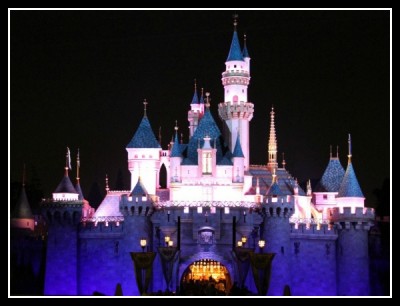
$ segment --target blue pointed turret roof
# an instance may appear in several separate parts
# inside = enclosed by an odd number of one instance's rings
[[[161,148],[159,143],[156,138],[154,134],[147,116],[144,116],[141,121],[138,128],[130,142],[128,143],[127,148]]]
[[[247,48],[246,39],[246,34],[244,37],[244,46],[242,52],[243,59],[244,58],[250,58],[250,56]]]
[[[192,100],[191,104],[199,104],[199,100],[198,96],[197,89],[195,89]]]
[[[343,179],[338,192],[338,197],[364,197],[359,184],[352,164],[350,160],[347,166],[347,168]]]
[[[77,194],[78,193],[72,183],[67,173],[66,173],[57,187],[54,192],[55,193],[73,193]]]
[[[266,195],[281,196],[285,195],[284,194],[281,190],[277,182],[274,182],[270,187],[267,192]]]
[[[139,177],[137,182],[130,195],[131,196],[138,195],[136,196],[140,196],[147,195],[148,194],[146,190],[141,181],[141,178]]]
[[[79,196],[78,197],[79,200],[83,200],[84,198],[83,193],[81,188],[80,183],[78,180],[75,186],[75,189],[77,192]]]
[[[204,143],[204,137],[209,136],[212,140],[212,146],[217,148],[217,164],[223,157],[223,148],[221,142],[221,133],[209,109],[207,108],[195,131],[188,144],[187,151],[187,155],[185,159],[182,164],[187,165],[197,165],[198,159],[197,154],[198,156],[197,150],[198,146],[203,147]],[[216,144],[213,142],[216,141]]]
[[[199,103],[202,104],[204,104],[204,97],[203,92],[200,97]]]
[[[341,183],[345,174],[345,171],[338,158],[330,158],[329,162],[327,166],[321,179],[315,189],[316,192],[338,192]]]
[[[181,150],[178,138],[178,134],[179,133],[175,132],[174,143],[172,148],[170,157],[182,157]]]
[[[33,214],[26,195],[25,187],[23,186],[17,203],[14,209],[12,216],[14,218],[28,219],[33,218]]]
[[[240,141],[240,137],[239,132],[237,136],[236,142],[233,153],[233,157],[244,157],[244,156],[241,145]]]
[[[225,61],[244,61],[237,32],[235,29],[234,31],[231,44],[230,49],[227,60]]]

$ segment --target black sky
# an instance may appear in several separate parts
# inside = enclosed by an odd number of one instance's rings
[[[133,135],[143,114],[143,97],[149,101],[148,115],[156,135],[161,125],[164,149],[171,137],[176,118],[187,142],[188,132],[187,113],[193,92],[193,79],[197,78],[199,86],[211,92],[213,114],[217,121],[217,102],[223,101],[223,88],[220,80],[228,53],[233,29],[230,11],[11,11],[10,140],[11,181],[20,180],[23,162],[28,168],[35,167],[47,196],[55,189],[63,174],[66,146],[70,146],[74,160],[78,146],[81,152],[81,182],[85,194],[95,180],[103,187],[104,175],[108,173],[113,188],[119,168],[123,171],[126,185],[130,184],[125,147]],[[340,157],[344,167],[347,162],[347,134],[351,132],[353,141],[353,161],[356,173],[369,205],[374,204],[373,189],[380,187],[390,171],[390,11],[237,11],[239,18],[238,32],[241,37],[246,31],[249,52],[251,57],[251,83],[249,89],[249,100],[255,104],[255,114],[251,124],[251,164],[266,164],[270,107],[275,106],[279,155],[284,150],[288,169],[300,181],[321,176],[329,160],[329,145],[340,145]],[[75,163],[70,177],[75,177]]]

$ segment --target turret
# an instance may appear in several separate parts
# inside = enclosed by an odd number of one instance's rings
[[[181,146],[178,139],[178,127],[176,122],[175,131],[175,136],[171,151],[170,158],[170,164],[171,182],[180,182],[181,180],[181,163],[182,161]]]
[[[277,143],[275,127],[275,114],[273,106],[270,113],[270,129],[269,133],[268,152],[268,163],[267,165],[269,170],[272,171],[278,168],[277,153]]]
[[[250,58],[248,56],[247,46],[242,52],[240,45],[236,28],[238,19],[234,18],[234,31],[228,57],[225,64],[227,69],[222,74],[222,83],[224,87],[224,102],[221,102],[218,107],[219,116],[224,122],[224,137],[232,153],[233,151],[238,134],[240,134],[240,141],[243,149],[245,170],[247,170],[250,162],[249,141],[249,123],[253,117],[254,107],[253,103],[248,102],[247,91],[250,80]],[[244,52],[246,57],[243,57]]]
[[[264,219],[264,224],[263,237],[266,242],[266,251],[269,253],[276,253],[272,266],[270,287],[267,295],[280,296],[285,285],[290,285],[290,263],[290,228],[289,219],[294,210],[294,202],[292,196],[284,194],[279,186],[275,170],[273,170],[271,186],[268,189],[262,205],[262,211]]]
[[[233,170],[233,182],[243,182],[244,176],[244,156],[241,145],[240,140],[240,134],[238,134],[235,146],[232,154]]]
[[[156,193],[156,189],[158,176],[158,172],[160,167],[160,161],[161,147],[155,136],[147,116],[146,106],[149,103],[144,99],[144,115],[133,137],[126,147],[128,154],[128,168],[131,173],[131,190],[134,187],[140,175],[144,185],[149,193],[153,195]]]
[[[191,109],[188,112],[188,119],[189,123],[190,137],[192,137],[198,125],[199,121],[202,117],[204,113],[204,103],[203,88],[201,88],[201,95],[199,100],[197,89],[196,79],[195,78],[194,88],[194,92],[192,100],[190,105]]]

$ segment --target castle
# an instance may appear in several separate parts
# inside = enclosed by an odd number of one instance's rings
[[[257,292],[251,269],[243,269],[235,251],[239,248],[275,254],[272,265],[268,295],[282,295],[284,287],[289,285],[292,295],[370,295],[368,240],[368,232],[374,218],[374,210],[364,207],[364,197],[353,169],[350,134],[347,170],[343,168],[338,157],[331,154],[325,171],[317,187],[312,191],[310,182],[304,192],[286,168],[285,160],[278,164],[278,145],[275,127],[275,110],[271,109],[268,151],[268,164],[260,166],[250,165],[250,124],[254,111],[254,104],[248,101],[247,92],[250,81],[250,56],[245,41],[242,49],[239,41],[235,20],[232,40],[222,77],[224,101],[218,104],[218,115],[224,124],[222,134],[210,109],[210,95],[195,87],[188,114],[190,137],[187,144],[179,141],[177,125],[169,148],[165,151],[156,140],[144,101],[144,115],[133,137],[126,146],[131,182],[130,190],[110,190],[107,185],[107,195],[95,211],[84,198],[79,182],[79,172],[75,187],[69,177],[70,154],[68,149],[64,176],[50,199],[41,202],[42,214],[48,224],[44,286],[44,295],[92,295],[95,291],[114,296],[116,284],[121,284],[124,295],[139,295],[138,282],[130,252],[156,252],[149,280],[147,292],[182,289],[186,283],[214,279],[221,292],[228,292],[236,283],[252,292]],[[11,222],[11,228],[34,232],[36,222],[27,202],[24,188]],[[168,247],[176,252],[167,268],[161,252]],[[158,185],[161,167],[166,168],[167,186],[163,189]],[[76,166],[79,170],[79,155]],[[21,245],[13,244],[12,249]]]

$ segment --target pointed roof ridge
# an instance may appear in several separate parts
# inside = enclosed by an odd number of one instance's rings
[[[349,162],[347,166],[346,172],[343,179],[338,192],[338,196],[336,197],[364,197],[360,186],[355,173],[353,166],[351,162]]]
[[[345,174],[345,171],[338,157],[330,157],[328,164],[320,180],[315,189],[316,192],[338,192],[340,186]]]
[[[241,145],[240,140],[240,135],[238,132],[237,137],[233,153],[232,152],[234,158],[235,157],[244,157],[244,156]]]
[[[170,157],[182,157],[181,152],[180,144],[179,143],[177,129],[175,132],[174,142],[173,146],[171,150],[171,153]]]
[[[244,61],[242,53],[238,36],[236,29],[236,27],[234,30],[231,44],[230,49],[226,62],[233,61]]]
[[[130,196],[137,195],[143,196],[148,194],[145,188],[142,183],[140,175],[136,184],[132,190],[132,193],[131,191]]]
[[[83,192],[82,191],[79,180],[77,180],[77,182],[75,186],[75,190],[77,191],[78,195],[78,199],[80,200],[84,200]]]
[[[269,188],[266,194],[267,195],[283,196],[284,194],[280,188],[276,180]]]
[[[13,211],[12,218],[26,219],[30,219],[33,218],[33,214],[28,200],[27,197],[24,185],[23,185],[21,189],[21,192],[17,203]]]
[[[150,123],[147,116],[143,116],[143,117],[133,137],[129,143],[128,142],[127,148],[161,148],[161,147],[155,136]]]
[[[244,46],[242,52],[242,53],[243,58],[250,58],[250,57],[247,47],[246,39],[246,37],[247,39],[246,34],[244,34]]]
[[[199,104],[199,100],[197,90],[197,86],[196,79],[194,79],[194,92],[191,104]]]
[[[54,193],[72,193],[76,194],[78,193],[72,183],[68,175],[64,175],[62,179],[55,190]]]

